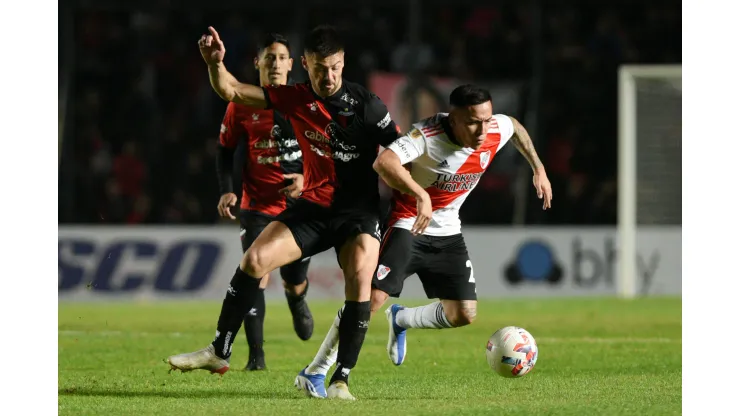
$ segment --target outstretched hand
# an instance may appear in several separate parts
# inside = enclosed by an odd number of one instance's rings
[[[223,62],[225,54],[225,47],[214,27],[209,26],[208,30],[210,34],[202,36],[198,42],[200,52],[205,62],[209,65],[214,65]]]

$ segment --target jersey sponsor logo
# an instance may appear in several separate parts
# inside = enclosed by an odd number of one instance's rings
[[[401,140],[396,140],[398,141],[394,142],[396,147],[404,153],[405,158],[409,159],[411,158],[411,154],[405,143]]]
[[[488,150],[484,152],[481,152],[479,156],[480,160],[480,165],[482,169],[485,169],[488,165],[490,161],[491,157],[491,152],[492,151]]]
[[[282,148],[286,148],[297,147],[298,143],[297,139],[286,139],[276,140],[269,139],[265,140],[260,140],[254,143],[254,148],[259,149]]]
[[[447,160],[445,159],[437,165],[438,167],[443,169],[445,168],[449,168],[450,166]]]
[[[387,266],[380,264],[377,271],[376,276],[378,280],[383,280],[390,273],[391,269]]]
[[[331,142],[330,138],[320,132],[316,131],[307,130],[304,132],[304,136],[310,140],[318,142],[331,144]]]
[[[436,180],[430,185],[446,192],[456,192],[462,190],[472,190],[476,185],[483,173],[482,171],[478,173],[466,174],[442,174],[438,173]]]
[[[386,128],[391,122],[391,117],[389,111],[382,120],[377,123],[377,126],[382,129]]]
[[[105,242],[81,237],[77,238],[59,238],[58,243],[59,277],[58,292],[67,292],[86,287],[91,291],[105,293],[133,292],[144,290],[184,293],[198,291],[208,284],[214,277],[223,249],[220,241],[205,239],[179,240],[171,243],[167,243],[146,238],[127,238],[113,239]]]
[[[312,144],[310,146],[312,151],[320,156],[334,159],[339,160],[344,162],[348,162],[361,156],[357,153],[352,153],[341,151],[337,151],[320,149]]]
[[[257,161],[260,164],[269,164],[283,162],[283,161],[288,162],[297,160],[301,158],[302,153],[299,149],[298,151],[284,154],[275,156],[258,156]]]
[[[253,122],[257,122],[259,119],[259,115],[258,113],[254,113],[253,112],[252,117]]]
[[[220,130],[220,134],[221,132],[222,134],[227,132],[228,130],[227,126],[226,126],[223,124],[221,124]]]
[[[333,122],[326,126],[323,133],[316,131],[308,130],[304,131],[304,136],[310,140],[321,143],[329,144],[330,146],[338,148],[344,151],[352,151],[356,149],[356,146],[345,143],[336,138],[336,127]]]
[[[318,110],[318,107],[316,102],[311,102],[313,103],[308,104],[310,111],[315,112]]]

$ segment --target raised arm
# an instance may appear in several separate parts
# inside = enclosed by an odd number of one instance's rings
[[[213,88],[222,99],[252,107],[261,108],[266,108],[267,102],[264,91],[261,87],[254,85],[239,82],[233,75],[228,72],[223,62],[225,54],[225,47],[217,32],[213,27],[208,27],[210,34],[202,36],[198,43],[201,54],[208,67],[210,82]]]
[[[543,199],[543,210],[551,207],[552,193],[552,189],[544,167],[538,156],[533,143],[527,131],[521,123],[513,117],[508,116],[513,125],[513,133],[511,140],[521,154],[525,157],[533,171],[533,183],[537,192],[538,198]]]

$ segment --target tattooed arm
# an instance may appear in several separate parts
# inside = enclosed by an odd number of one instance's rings
[[[521,154],[525,157],[533,171],[533,183],[537,191],[538,198],[543,199],[543,210],[551,207],[552,193],[551,185],[547,177],[544,166],[538,156],[533,143],[527,131],[521,123],[513,117],[509,117],[513,125],[513,133],[511,140]]]
[[[514,132],[511,138],[512,141],[518,150],[526,159],[535,173],[541,170],[544,174],[544,167],[538,156],[533,143],[527,131],[521,123],[513,117],[509,117],[511,120],[514,128]]]

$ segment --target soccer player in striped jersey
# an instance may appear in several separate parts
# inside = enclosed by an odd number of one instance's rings
[[[539,198],[543,200],[543,209],[551,208],[552,190],[544,168],[524,127],[513,117],[493,113],[490,92],[468,84],[456,88],[450,95],[451,112],[438,114],[414,124],[412,129],[381,152],[374,165],[375,170],[394,191],[390,218],[381,243],[380,257],[372,285],[371,312],[379,310],[389,297],[400,297],[405,278],[418,274],[428,298],[438,300],[422,307],[408,308],[394,303],[385,311],[390,328],[387,349],[390,361],[401,366],[406,356],[406,332],[409,328],[438,329],[466,326],[476,318],[476,295],[474,271],[461,230],[459,209],[502,147],[511,140],[533,169],[533,183]],[[326,374],[336,359],[338,323],[343,313],[341,308],[318,353],[304,373],[316,375]]]

